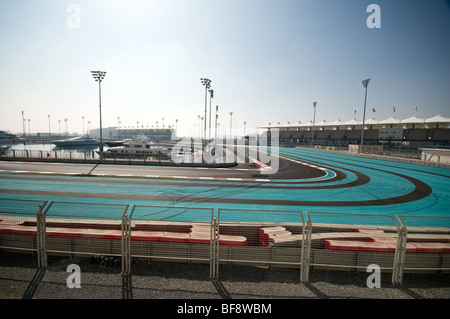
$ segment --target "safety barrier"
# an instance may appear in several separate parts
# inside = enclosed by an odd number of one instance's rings
[[[211,263],[212,235],[212,227],[213,209],[203,208],[171,207],[152,206],[134,205],[128,219],[129,229],[129,233],[127,261],[126,272],[129,272],[131,268],[131,258],[145,258],[150,263],[151,260],[158,261],[179,261]]]
[[[402,229],[401,233],[403,244],[399,252],[400,265],[398,282],[401,284],[403,279],[402,274],[405,272],[419,272],[428,271],[450,273],[450,217],[398,216]],[[410,247],[414,247],[414,249],[407,249]]]
[[[38,267],[45,267],[45,253],[44,248],[45,224],[43,220],[42,210],[48,202],[46,201],[25,200],[5,199],[0,199],[0,249],[4,249],[8,251],[22,251],[31,252],[37,255],[38,263]]]
[[[124,254],[125,250],[124,243],[125,231],[124,227],[127,216],[128,205],[103,204],[87,203],[59,202],[51,202],[46,208],[44,212],[45,234],[44,248],[46,254],[75,256],[82,255],[94,256],[92,255],[113,256],[121,258],[122,267],[125,267],[125,258]]]
[[[337,269],[361,271],[365,271],[369,265],[375,264],[383,271],[392,272],[392,282],[395,283],[399,260],[397,252],[400,247],[399,226],[393,216],[387,215],[372,215],[314,212],[307,212],[307,224],[306,228],[307,238],[307,255],[305,259],[309,261],[304,265],[303,276],[302,280],[306,282],[309,277],[309,267],[316,269]]]
[[[218,209],[218,217],[215,224],[216,243],[216,247],[214,259],[216,272],[214,274],[213,278],[219,277],[219,263],[228,264],[236,263],[241,264],[251,264],[261,266],[282,266],[287,267],[300,268],[302,255],[302,246],[304,242],[304,226],[302,213],[298,211],[252,210],[226,209]]]
[[[36,201],[28,200],[0,199],[0,249],[36,254],[39,268],[47,267],[47,255],[91,256],[112,256],[121,267],[123,276],[131,274],[131,265],[134,260],[204,263],[210,265],[210,277],[216,280],[219,276],[219,266],[237,264],[263,266],[268,268],[287,267],[300,270],[300,280],[306,284],[309,280],[310,270],[321,269],[367,271],[369,266],[375,265],[383,272],[391,273],[393,285],[402,285],[404,273],[427,272],[450,273],[450,217],[424,217],[316,212],[255,210],[239,209],[218,209],[216,214],[212,208],[133,205],[130,211],[128,205]]]

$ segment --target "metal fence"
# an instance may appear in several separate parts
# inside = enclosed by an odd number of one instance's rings
[[[308,283],[311,270],[326,269],[365,272],[374,264],[383,272],[392,274],[393,285],[402,285],[404,273],[427,272],[450,273],[450,217],[424,217],[316,212],[282,211],[234,209],[215,209],[205,208],[134,205],[129,211],[129,205],[37,201],[27,200],[0,199],[0,250],[37,254],[39,268],[47,267],[47,255],[91,256],[105,256],[121,265],[123,275],[131,274],[133,260],[172,262],[203,263],[210,265],[210,277],[216,280],[219,276],[219,266],[241,264],[270,268],[277,267],[287,267],[300,270],[300,282]]]
[[[403,279],[402,275],[406,272],[415,272],[419,273],[424,271],[441,272],[445,272],[450,273],[450,217],[410,216],[398,216],[402,227],[402,236],[403,244],[399,252],[400,265],[398,282],[401,284]]]
[[[151,260],[158,261],[178,261],[211,263],[212,249],[212,231],[213,209],[203,208],[173,207],[152,206],[134,205],[128,219],[130,238],[127,242],[127,265],[126,272],[129,272],[131,268],[131,257],[140,258],[145,258],[150,264]]]
[[[366,271],[369,265],[376,264],[381,271],[392,272],[392,280],[394,284],[397,280],[398,258],[397,252],[401,246],[400,228],[394,217],[389,215],[373,215],[317,212],[307,212],[307,222],[306,231],[307,235],[306,248],[307,255],[305,258],[306,262],[302,271],[302,281],[307,282],[309,278],[309,267],[316,269],[338,269],[360,271]]]
[[[5,152],[2,156],[17,159],[32,159],[39,160],[50,159],[54,160],[55,159],[82,160],[95,159],[99,159],[99,155],[93,150],[72,150],[68,149],[52,150],[44,150],[22,149],[18,150],[14,149],[10,149]]]
[[[124,222],[127,217],[128,205],[63,202],[51,202],[46,208],[44,212],[45,235],[44,248],[46,254],[78,256],[78,255],[118,257],[123,268],[125,264],[124,255],[125,251],[124,242],[125,233]]]
[[[212,274],[214,279],[219,276],[219,265],[236,263],[241,264],[251,264],[261,266],[268,266],[272,267],[276,265],[288,267],[300,268],[304,238],[304,225],[302,212],[297,211],[218,209],[218,217],[214,224],[216,237],[214,238],[215,246],[215,251],[214,262],[216,272]]]
[[[45,234],[45,226],[42,220],[42,210],[48,202],[44,201],[26,200],[4,199],[0,199],[0,249],[30,252],[37,255],[39,267],[45,266],[44,261],[45,252],[43,246],[43,242]]]

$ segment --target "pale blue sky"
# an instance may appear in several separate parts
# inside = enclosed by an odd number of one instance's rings
[[[69,132],[82,132],[82,116],[91,122],[91,128],[99,127],[98,86],[90,74],[91,69],[108,72],[102,86],[103,127],[117,126],[117,116],[125,126],[163,124],[174,125],[177,118],[181,134],[193,134],[198,115],[204,115],[204,88],[200,81],[202,77],[210,78],[215,92],[212,106],[219,105],[219,121],[223,130],[231,125],[229,112],[233,111],[233,128],[242,127],[245,120],[248,129],[276,122],[307,122],[313,119],[312,101],[317,101],[316,121],[351,120],[356,109],[356,119],[362,120],[365,91],[360,81],[371,78],[368,90],[367,118],[385,119],[393,115],[400,120],[413,116],[417,105],[417,117],[430,118],[438,113],[450,118],[450,3],[443,0],[205,0],[0,0],[0,130],[22,132],[22,110],[30,120],[31,132],[48,132],[48,115],[50,115],[52,133],[58,131],[58,120],[68,119]],[[381,29],[369,29],[366,24],[368,4],[379,4],[381,11]],[[66,23],[70,15],[66,10],[71,3],[80,7],[80,28],[70,29]]]

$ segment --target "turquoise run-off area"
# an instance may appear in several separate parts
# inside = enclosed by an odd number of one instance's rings
[[[294,184],[296,189],[271,188],[275,183],[268,182],[252,183],[250,187],[237,187],[248,184],[244,182],[199,181],[171,179],[169,184],[162,179],[143,179],[104,177],[94,177],[35,175],[29,179],[27,174],[0,174],[0,189],[7,190],[0,193],[1,198],[90,203],[144,205],[186,207],[200,207],[214,209],[216,215],[219,208],[224,209],[257,210],[234,218],[242,221],[261,220],[262,216],[266,216],[268,221],[274,221],[285,216],[272,213],[262,214],[256,211],[275,210],[352,213],[412,216],[450,216],[450,171],[445,169],[356,157],[338,153],[304,149],[279,148],[280,156],[316,165],[332,171],[340,171],[346,175],[345,179],[335,180],[326,178],[300,181]],[[408,176],[426,184],[433,190],[427,197],[397,204],[383,205],[353,205],[354,201],[371,201],[402,196],[411,193],[415,188],[414,184],[403,176]],[[345,185],[357,180],[357,173],[366,175],[371,180],[361,185],[348,187]],[[264,203],[243,203],[239,200],[264,200]],[[14,190],[21,191],[32,191],[31,194],[14,194]],[[292,183],[285,183],[281,181],[276,186],[292,186]],[[333,206],[332,202],[341,202],[340,206]],[[46,195],[35,194],[36,190]],[[302,204],[295,206],[295,200]],[[185,215],[183,219],[190,218]]]

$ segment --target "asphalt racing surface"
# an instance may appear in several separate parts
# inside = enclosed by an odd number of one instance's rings
[[[244,209],[253,210],[268,210],[311,211],[420,216],[450,216],[450,170],[356,157],[344,154],[305,149],[279,148],[279,164],[275,173],[267,167],[255,167],[244,163],[232,168],[151,167],[147,166],[34,163],[16,162],[0,162],[0,198],[6,198],[54,201],[166,206]]]

